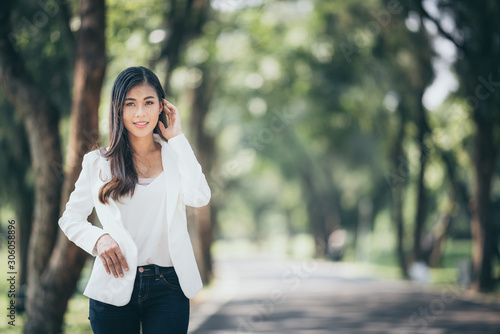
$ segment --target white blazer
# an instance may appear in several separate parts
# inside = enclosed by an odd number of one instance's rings
[[[90,298],[117,306],[124,306],[130,301],[136,273],[138,249],[132,237],[122,222],[119,209],[115,201],[110,196],[106,205],[97,200],[100,187],[111,180],[110,162],[98,154],[98,149],[83,155],[82,170],[68,201],[64,213],[58,222],[61,229],[70,240],[93,256],[97,256],[95,245],[100,236],[107,233],[117,242],[129,266],[129,271],[124,271],[124,277],[115,278],[112,274],[107,274],[101,260],[96,258],[89,281],[83,294]],[[168,242],[171,259],[179,280],[183,292],[187,298],[192,298],[203,287],[187,227],[186,210],[185,206],[200,207],[208,204],[211,196],[211,192],[201,168],[188,141],[182,132],[165,143],[158,134],[154,133],[154,140],[162,145],[161,151],[162,163],[165,174],[167,194],[166,216],[168,228]],[[92,225],[87,219],[94,207],[103,228]]]

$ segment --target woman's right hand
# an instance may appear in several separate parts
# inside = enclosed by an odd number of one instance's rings
[[[96,245],[98,255],[102,262],[107,273],[109,274],[113,273],[113,274],[117,279],[118,275],[122,278],[124,276],[122,266],[125,271],[129,271],[128,265],[125,258],[122,253],[119,246],[113,238],[108,234],[104,234],[97,240]]]

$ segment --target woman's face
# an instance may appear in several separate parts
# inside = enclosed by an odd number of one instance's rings
[[[156,90],[152,86],[147,83],[143,83],[133,87],[127,92],[123,108],[123,120],[125,128],[127,129],[130,137],[143,137],[151,135],[157,124],[159,119],[159,114],[162,109]]]

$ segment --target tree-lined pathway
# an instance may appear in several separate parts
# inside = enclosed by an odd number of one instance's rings
[[[500,301],[471,293],[453,285],[446,285],[438,287],[427,287],[405,281],[386,281],[363,278],[358,267],[347,264],[311,261],[281,261],[265,259],[252,260],[226,260],[215,263],[219,278],[217,283],[193,301],[190,332],[194,334],[253,333],[295,333],[300,334],[353,333],[427,333],[431,334],[480,333],[500,333]]]

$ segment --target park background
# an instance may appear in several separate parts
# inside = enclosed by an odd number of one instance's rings
[[[350,263],[352,270],[374,278],[409,280],[431,285],[456,284],[472,292],[498,301],[500,273],[500,168],[498,151],[500,140],[500,5],[497,1],[393,0],[212,0],[127,1],[123,0],[76,0],[6,1],[0,3],[0,210],[2,275],[7,275],[7,241],[9,220],[15,220],[16,239],[17,305],[16,328],[8,327],[3,314],[0,329],[31,333],[51,333],[63,328],[66,333],[89,333],[87,299],[81,295],[93,260],[65,238],[56,225],[80,172],[82,158],[96,139],[107,145],[110,92],[115,77],[126,67],[140,65],[150,68],[160,77],[168,98],[180,111],[183,127],[213,191],[209,206],[188,210],[190,232],[202,277],[208,291],[220,276],[214,268],[218,260],[272,259]],[[6,310],[8,282],[1,278],[0,309]],[[94,214],[88,220],[100,224]]]

